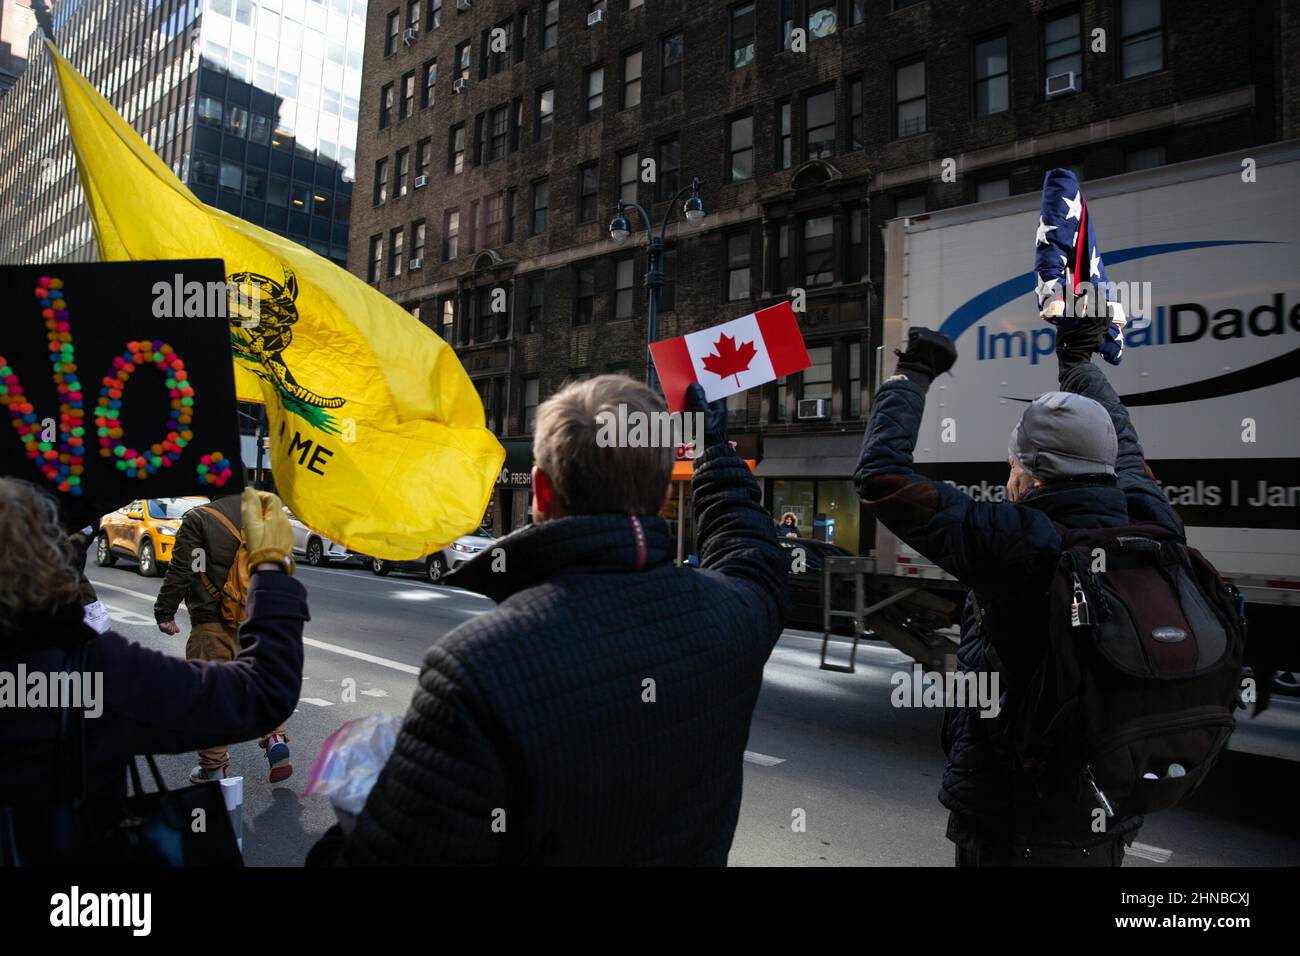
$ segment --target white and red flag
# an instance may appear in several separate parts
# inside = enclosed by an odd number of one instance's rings
[[[715,326],[651,344],[650,349],[670,411],[682,411],[686,388],[693,382],[701,383],[710,402],[808,368],[811,363],[790,303],[784,302]]]

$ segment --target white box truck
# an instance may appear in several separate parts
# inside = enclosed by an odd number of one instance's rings
[[[1247,596],[1251,642],[1269,642],[1279,669],[1300,669],[1300,147],[1299,140],[1082,183],[1110,281],[1129,291],[1133,321],[1121,366],[1104,366],[1109,379],[1129,407],[1152,469],[1188,527],[1189,539]],[[1009,434],[1029,399],[1058,386],[1053,328],[1038,317],[1032,268],[1041,195],[1033,193],[890,221],[885,228],[884,331],[878,358],[882,377],[893,373],[894,355],[912,324],[941,330],[955,341],[960,357],[951,375],[941,376],[931,388],[915,455],[919,470],[989,501],[1003,499]],[[957,599],[944,573],[878,526],[873,594],[899,596],[902,581],[913,599],[892,612],[896,626],[914,599]]]

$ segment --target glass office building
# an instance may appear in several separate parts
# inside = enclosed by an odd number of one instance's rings
[[[346,259],[367,0],[64,0],[54,15],[55,34],[60,48],[201,200],[288,237],[343,265]],[[0,171],[0,262],[86,261],[95,257],[92,233],[49,60],[33,36],[30,67],[0,104],[0,151],[8,160]]]

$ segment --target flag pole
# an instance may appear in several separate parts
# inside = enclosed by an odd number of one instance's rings
[[[38,25],[49,42],[57,45],[51,13],[45,0],[32,0],[31,7]]]

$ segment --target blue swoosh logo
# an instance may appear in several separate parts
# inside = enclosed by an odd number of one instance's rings
[[[939,331],[956,342],[962,334],[991,312],[1034,290],[1037,284],[1034,272],[1030,271],[998,284],[978,294],[960,306],[945,319]],[[1169,243],[1132,247],[1111,252],[1103,257],[1108,267],[1139,259],[1172,253],[1205,248],[1257,244],[1277,244],[1271,241],[1253,240],[1218,240]]]

